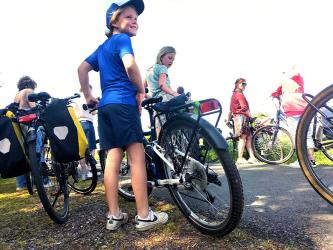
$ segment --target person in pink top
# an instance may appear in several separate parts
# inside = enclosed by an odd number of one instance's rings
[[[231,99],[230,106],[230,111],[227,118],[226,123],[230,122],[231,117],[233,117],[234,123],[235,132],[235,136],[239,138],[238,147],[238,158],[235,164],[244,164],[248,163],[252,164],[254,163],[258,163],[254,155],[252,147],[252,133],[250,128],[250,124],[249,124],[251,116],[249,105],[244,93],[243,93],[247,85],[245,78],[239,78],[235,81],[235,85]],[[243,156],[243,152],[244,154],[245,146],[250,156],[250,157],[247,161]]]
[[[278,86],[275,91],[270,96],[282,99],[281,100],[281,104],[287,119],[288,127],[293,139],[294,144],[295,141],[297,125],[308,103],[301,97],[304,92],[304,82],[303,78],[298,71],[296,65],[292,65],[288,71],[283,73],[282,78],[278,81]],[[314,148],[314,144],[310,133],[309,132],[307,139],[308,152],[309,158],[315,167],[315,161],[313,156]],[[292,167],[299,168],[299,164],[297,160],[296,162],[290,164],[289,166]],[[311,132],[311,129],[308,130]]]

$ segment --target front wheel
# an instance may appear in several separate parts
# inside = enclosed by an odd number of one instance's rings
[[[271,125],[273,126],[265,126],[260,128],[253,134],[252,141],[252,146],[254,153],[255,157],[260,161],[270,164],[281,164],[289,160],[292,156],[294,152],[294,144],[291,136],[289,132],[284,128],[277,126]]]
[[[296,150],[298,159],[303,172],[308,181],[317,193],[321,196],[328,202],[333,205],[333,164],[332,160],[333,152],[333,127],[332,120],[333,114],[332,110],[333,106],[333,84],[322,91],[311,100],[312,105],[308,105],[301,118],[298,125],[296,135]],[[309,151],[314,147],[314,153],[312,157],[310,156]],[[316,165],[311,162],[314,158]]]
[[[67,221],[69,212],[69,199],[67,187],[67,179],[62,170],[62,166],[58,163],[51,160],[51,155],[50,148],[46,145],[42,146],[42,151],[39,153],[37,153],[36,146],[36,141],[31,141],[33,142],[29,142],[29,156],[33,178],[39,196],[45,210],[51,219],[56,223],[61,224]]]
[[[204,233],[214,235],[224,235],[230,233],[238,224],[241,218],[243,209],[243,196],[242,183],[237,169],[227,150],[218,149],[216,141],[218,138],[207,131],[205,127],[196,128],[196,122],[192,118],[179,116],[175,118],[163,127],[160,137],[160,145],[163,150],[165,158],[175,167],[173,171],[164,161],[162,165],[166,179],[179,179],[181,184],[177,185],[169,186],[169,190],[178,207],[191,224]],[[189,149],[187,157],[183,166],[184,154]],[[209,124],[213,130],[214,128]]]

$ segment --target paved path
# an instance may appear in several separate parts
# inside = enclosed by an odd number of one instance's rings
[[[243,184],[245,201],[244,213],[239,227],[243,230],[259,239],[270,239],[278,242],[286,246],[297,246],[302,249],[333,249],[333,206],[324,201],[312,188],[308,183],[300,169],[295,169],[284,166],[262,165],[244,165],[239,168]],[[158,193],[165,199],[169,200],[170,196],[162,190]]]
[[[321,249],[333,249],[333,206],[324,201],[312,188],[305,178],[301,170],[282,166],[263,165],[259,166],[247,165],[239,168],[243,184],[245,200],[245,208],[243,217],[240,226],[251,232],[259,237],[270,238],[282,242],[297,242],[301,245],[307,246],[310,249],[320,248]]]

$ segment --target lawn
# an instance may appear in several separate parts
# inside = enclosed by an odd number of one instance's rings
[[[146,232],[136,232],[132,221],[116,233],[105,230],[105,220],[106,206],[103,186],[100,182],[92,195],[84,196],[71,193],[70,215],[68,221],[61,226],[52,222],[44,211],[37,194],[31,196],[25,191],[15,192],[15,179],[0,179],[0,249],[79,249],[135,249],[139,248],[154,249],[187,249],[191,248],[198,249],[289,249],[290,247],[274,241],[270,239],[260,238],[240,226],[227,236],[223,237],[203,235],[190,224],[186,220],[170,200],[166,201],[155,197],[150,197],[150,204],[157,210],[165,211],[170,215],[168,224]],[[120,204],[123,210],[127,211],[133,220],[135,214],[135,205],[120,198]]]

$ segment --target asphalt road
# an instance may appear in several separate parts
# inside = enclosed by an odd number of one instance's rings
[[[307,246],[310,249],[320,248],[333,249],[333,206],[329,204],[318,195],[312,188],[303,175],[301,169],[295,169],[283,166],[277,166],[267,165],[255,166],[247,165],[239,168],[243,184],[245,200],[245,208],[243,218],[240,227],[244,228],[259,236],[263,235],[266,238],[271,238],[282,243],[286,242],[297,242],[301,245]]]
[[[245,203],[243,216],[239,227],[249,233],[260,239],[271,239],[287,246],[292,244],[304,249],[333,249],[333,206],[329,204],[318,195],[312,188],[303,175],[301,169],[295,169],[284,166],[262,165],[242,165],[239,170],[243,184]],[[160,194],[166,198],[165,194]]]

